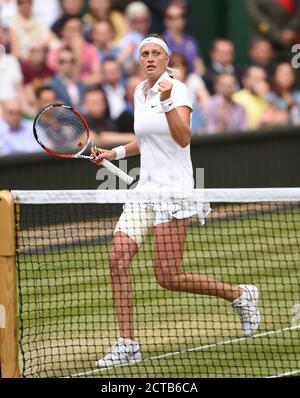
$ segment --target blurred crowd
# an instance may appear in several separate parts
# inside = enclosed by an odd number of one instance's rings
[[[163,34],[171,50],[170,67],[177,69],[176,78],[186,83],[192,94],[194,109],[192,120],[193,135],[252,130],[260,128],[290,125],[300,125],[300,92],[296,86],[296,73],[291,64],[291,46],[299,41],[300,23],[300,2],[289,0],[244,0],[257,33],[249,45],[249,62],[245,69],[235,63],[235,44],[227,38],[217,37],[211,44],[208,65],[203,61],[200,42],[194,37],[190,17],[190,2],[186,0],[133,1],[93,0],[0,0],[0,50],[5,48],[6,55],[0,57],[0,155],[39,151],[32,134],[32,121],[40,109],[52,103],[66,103],[80,110],[87,120],[97,145],[103,145],[129,142],[133,137],[133,99],[135,87],[144,80],[138,64],[138,45],[147,34],[154,32]]]

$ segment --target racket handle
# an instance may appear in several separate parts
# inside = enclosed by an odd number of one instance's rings
[[[118,177],[128,185],[130,185],[134,180],[134,178],[128,175],[119,168],[113,164],[109,161],[105,159],[100,164],[110,171],[115,175]]]

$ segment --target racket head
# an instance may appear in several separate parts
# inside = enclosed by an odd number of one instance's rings
[[[43,149],[52,155],[64,158],[72,158],[81,155],[89,145],[91,141],[88,124],[82,115],[73,107],[63,104],[59,104],[51,104],[42,109],[36,117],[33,124],[33,133],[36,140]]]

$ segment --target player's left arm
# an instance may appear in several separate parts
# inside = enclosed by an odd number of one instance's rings
[[[187,106],[179,106],[165,113],[170,130],[171,134],[173,138],[177,144],[184,148],[189,145],[192,135],[190,124],[190,117],[192,109]],[[165,80],[161,81],[159,85],[160,97],[161,102],[165,101],[170,98],[171,98],[171,94],[173,85],[171,81]]]

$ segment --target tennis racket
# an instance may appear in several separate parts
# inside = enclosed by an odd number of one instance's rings
[[[44,108],[36,117],[34,121],[33,128],[34,137],[40,146],[46,151],[52,155],[62,158],[88,159],[92,161],[93,157],[82,155],[88,147],[96,147],[91,138],[88,124],[82,115],[74,108],[64,104],[51,104]],[[134,179],[106,159],[104,159],[100,164],[117,176],[128,185],[132,183]]]

